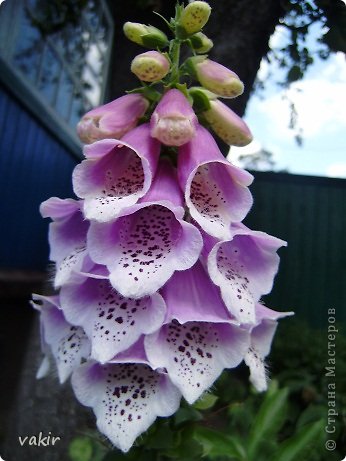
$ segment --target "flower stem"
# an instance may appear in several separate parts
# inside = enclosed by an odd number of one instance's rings
[[[171,79],[170,85],[173,86],[179,83],[180,71],[179,73],[180,53],[181,41],[177,38],[172,41],[172,44],[170,54],[171,60],[172,62]]]

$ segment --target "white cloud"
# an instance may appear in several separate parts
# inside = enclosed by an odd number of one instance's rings
[[[262,146],[259,141],[255,140],[254,140],[246,146],[242,147],[240,147],[232,146],[227,157],[228,160],[237,165],[239,156],[244,155],[253,154],[258,152],[262,150]]]
[[[326,174],[327,176],[337,178],[346,178],[346,163],[332,163],[327,167]]]
[[[267,60],[266,59],[262,59],[260,65],[260,67],[257,74],[257,78],[261,81],[265,81],[267,78],[269,74],[270,66]]]
[[[272,154],[272,159],[274,162],[274,170],[287,169],[287,164],[282,157],[283,157],[282,147],[278,144],[274,144],[269,141],[264,147],[259,140],[255,139],[246,146],[240,147],[232,146],[229,151],[227,158],[230,162],[237,166],[243,167],[244,163],[238,159],[242,156],[247,155],[256,154],[264,149]]]
[[[302,128],[304,139],[314,136],[322,131],[328,134],[334,133],[337,129],[346,128],[346,105],[345,101],[346,87],[346,68],[344,60],[340,55],[335,55],[319,74],[316,71],[303,80],[292,84],[287,93],[288,100],[291,100],[294,104],[298,114],[298,126]],[[292,131],[288,129],[290,116],[289,102],[284,99],[285,94],[283,90],[268,98],[258,105],[258,109],[269,120],[272,125],[272,130],[278,135],[285,138],[292,138]]]
[[[269,42],[269,46],[271,49],[275,49],[280,48],[286,45],[289,40],[289,34],[290,34],[288,30],[285,26],[279,25],[277,25],[274,32],[270,38]]]

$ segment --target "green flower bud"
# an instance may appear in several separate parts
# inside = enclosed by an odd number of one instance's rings
[[[145,82],[155,82],[160,80],[165,77],[168,73],[170,69],[170,62],[165,55],[156,51],[149,51],[136,56],[133,60],[131,64],[131,71],[141,80]]]
[[[211,39],[209,39],[206,35],[201,32],[198,32],[190,37],[191,42],[194,49],[197,53],[207,53],[213,47],[213,43]]]
[[[183,28],[187,34],[193,34],[200,31],[208,21],[211,12],[211,8],[209,4],[203,1],[194,1],[186,6],[183,11],[181,15],[179,23]]]
[[[162,48],[168,45],[168,39],[166,35],[160,30],[153,26],[148,26],[140,23],[126,22],[123,27],[124,35],[130,40],[142,46],[149,48]]]

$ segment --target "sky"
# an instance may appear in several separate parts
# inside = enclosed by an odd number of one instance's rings
[[[237,164],[238,155],[255,152],[262,149],[270,151],[275,162],[274,170],[287,170],[289,173],[346,178],[346,61],[343,53],[334,53],[325,61],[317,58],[314,63],[307,71],[303,79],[292,84],[287,92],[276,84],[268,75],[270,71],[276,76],[270,64],[263,60],[258,74],[265,83],[265,90],[252,96],[249,101],[244,119],[250,128],[254,136],[253,142],[247,146],[242,148],[231,147],[229,159]],[[295,137],[296,132],[292,131],[289,127],[290,114],[289,103],[285,98],[285,93],[295,104],[298,115],[298,126],[302,131],[303,143],[302,147],[298,147]],[[282,26],[278,26],[275,33],[271,39],[271,47],[275,47],[285,42],[285,31]],[[311,37],[312,44],[315,37]]]

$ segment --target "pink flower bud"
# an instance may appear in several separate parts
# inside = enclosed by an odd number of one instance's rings
[[[244,90],[244,86],[237,74],[220,64],[204,57],[192,57],[190,60],[190,67],[192,64],[192,69],[199,82],[207,89],[220,96],[226,98],[233,98],[242,94]]]
[[[109,103],[94,109],[85,114],[77,126],[77,133],[82,142],[86,144],[90,144],[101,139],[112,138],[118,139],[136,126],[139,120],[145,113],[150,103],[140,94],[128,94],[117,99]]]
[[[246,123],[234,112],[219,100],[210,100],[210,109],[204,112],[203,114],[213,130],[223,141],[229,145],[232,145],[240,147],[247,145],[253,140],[252,135]]]
[[[170,63],[168,59],[162,54],[156,51],[150,51],[137,55],[133,60],[131,64],[131,71],[141,80],[145,82],[153,82],[158,81],[165,77],[168,73],[170,69]]]
[[[163,144],[171,146],[180,146],[188,142],[194,137],[197,124],[197,118],[187,98],[177,89],[170,89],[163,97],[157,106],[151,117],[151,136],[160,140]]]

